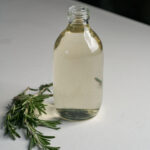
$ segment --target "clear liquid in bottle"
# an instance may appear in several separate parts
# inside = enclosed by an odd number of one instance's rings
[[[83,120],[88,119],[96,115],[101,105],[102,99],[102,84],[99,84],[95,79],[97,76],[102,82],[103,68],[103,56],[102,45],[100,40],[96,34],[90,27],[88,23],[88,9],[80,6],[72,6],[69,10],[69,24],[66,29],[62,32],[56,41],[54,51],[54,95],[55,105],[58,112],[62,118],[72,120]]]

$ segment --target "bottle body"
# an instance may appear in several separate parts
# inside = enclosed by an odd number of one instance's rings
[[[54,85],[54,96],[55,106],[58,112],[62,118],[72,120],[81,120],[88,119],[96,115],[101,105],[102,99],[102,84],[99,84],[95,79],[97,76],[102,82],[103,62],[103,54],[101,41],[91,28],[90,29],[89,25],[74,24],[68,26],[66,30],[62,32],[56,41],[55,45],[54,54],[54,81],[53,79]]]

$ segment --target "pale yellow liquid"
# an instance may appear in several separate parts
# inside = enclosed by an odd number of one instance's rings
[[[102,50],[102,46],[100,41],[96,34],[88,27],[84,27],[84,32],[82,29],[77,31],[76,27],[72,30],[68,27],[69,28],[60,35],[55,44],[54,57],[54,95],[55,105],[57,110],[61,117],[72,120],[81,120],[88,119],[96,115],[100,107],[102,100],[102,84],[100,85],[95,79],[96,76],[102,81],[103,54]]]

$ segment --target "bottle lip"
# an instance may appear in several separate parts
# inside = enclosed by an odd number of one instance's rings
[[[89,18],[89,9],[87,7],[79,5],[74,5],[70,7],[69,6],[68,13],[68,20],[71,21],[75,19],[77,19],[88,20]]]

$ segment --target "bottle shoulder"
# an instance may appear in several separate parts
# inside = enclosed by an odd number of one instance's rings
[[[58,36],[54,44],[54,50],[58,47],[61,41],[65,34],[66,30],[63,30]]]
[[[90,31],[90,33],[92,37],[96,40],[99,45],[100,49],[103,50],[103,46],[102,42],[100,38],[95,31],[91,28],[89,29]]]
[[[89,50],[89,54],[91,51],[92,53],[97,52],[101,52],[102,50],[102,43],[100,39],[96,33],[95,33],[93,29],[92,29],[88,26],[86,26],[82,32],[72,32],[67,28],[62,32],[61,32],[56,41],[54,46],[54,50],[58,49],[59,47],[70,50],[75,48],[74,47],[80,48],[78,47],[83,47],[88,50]]]

